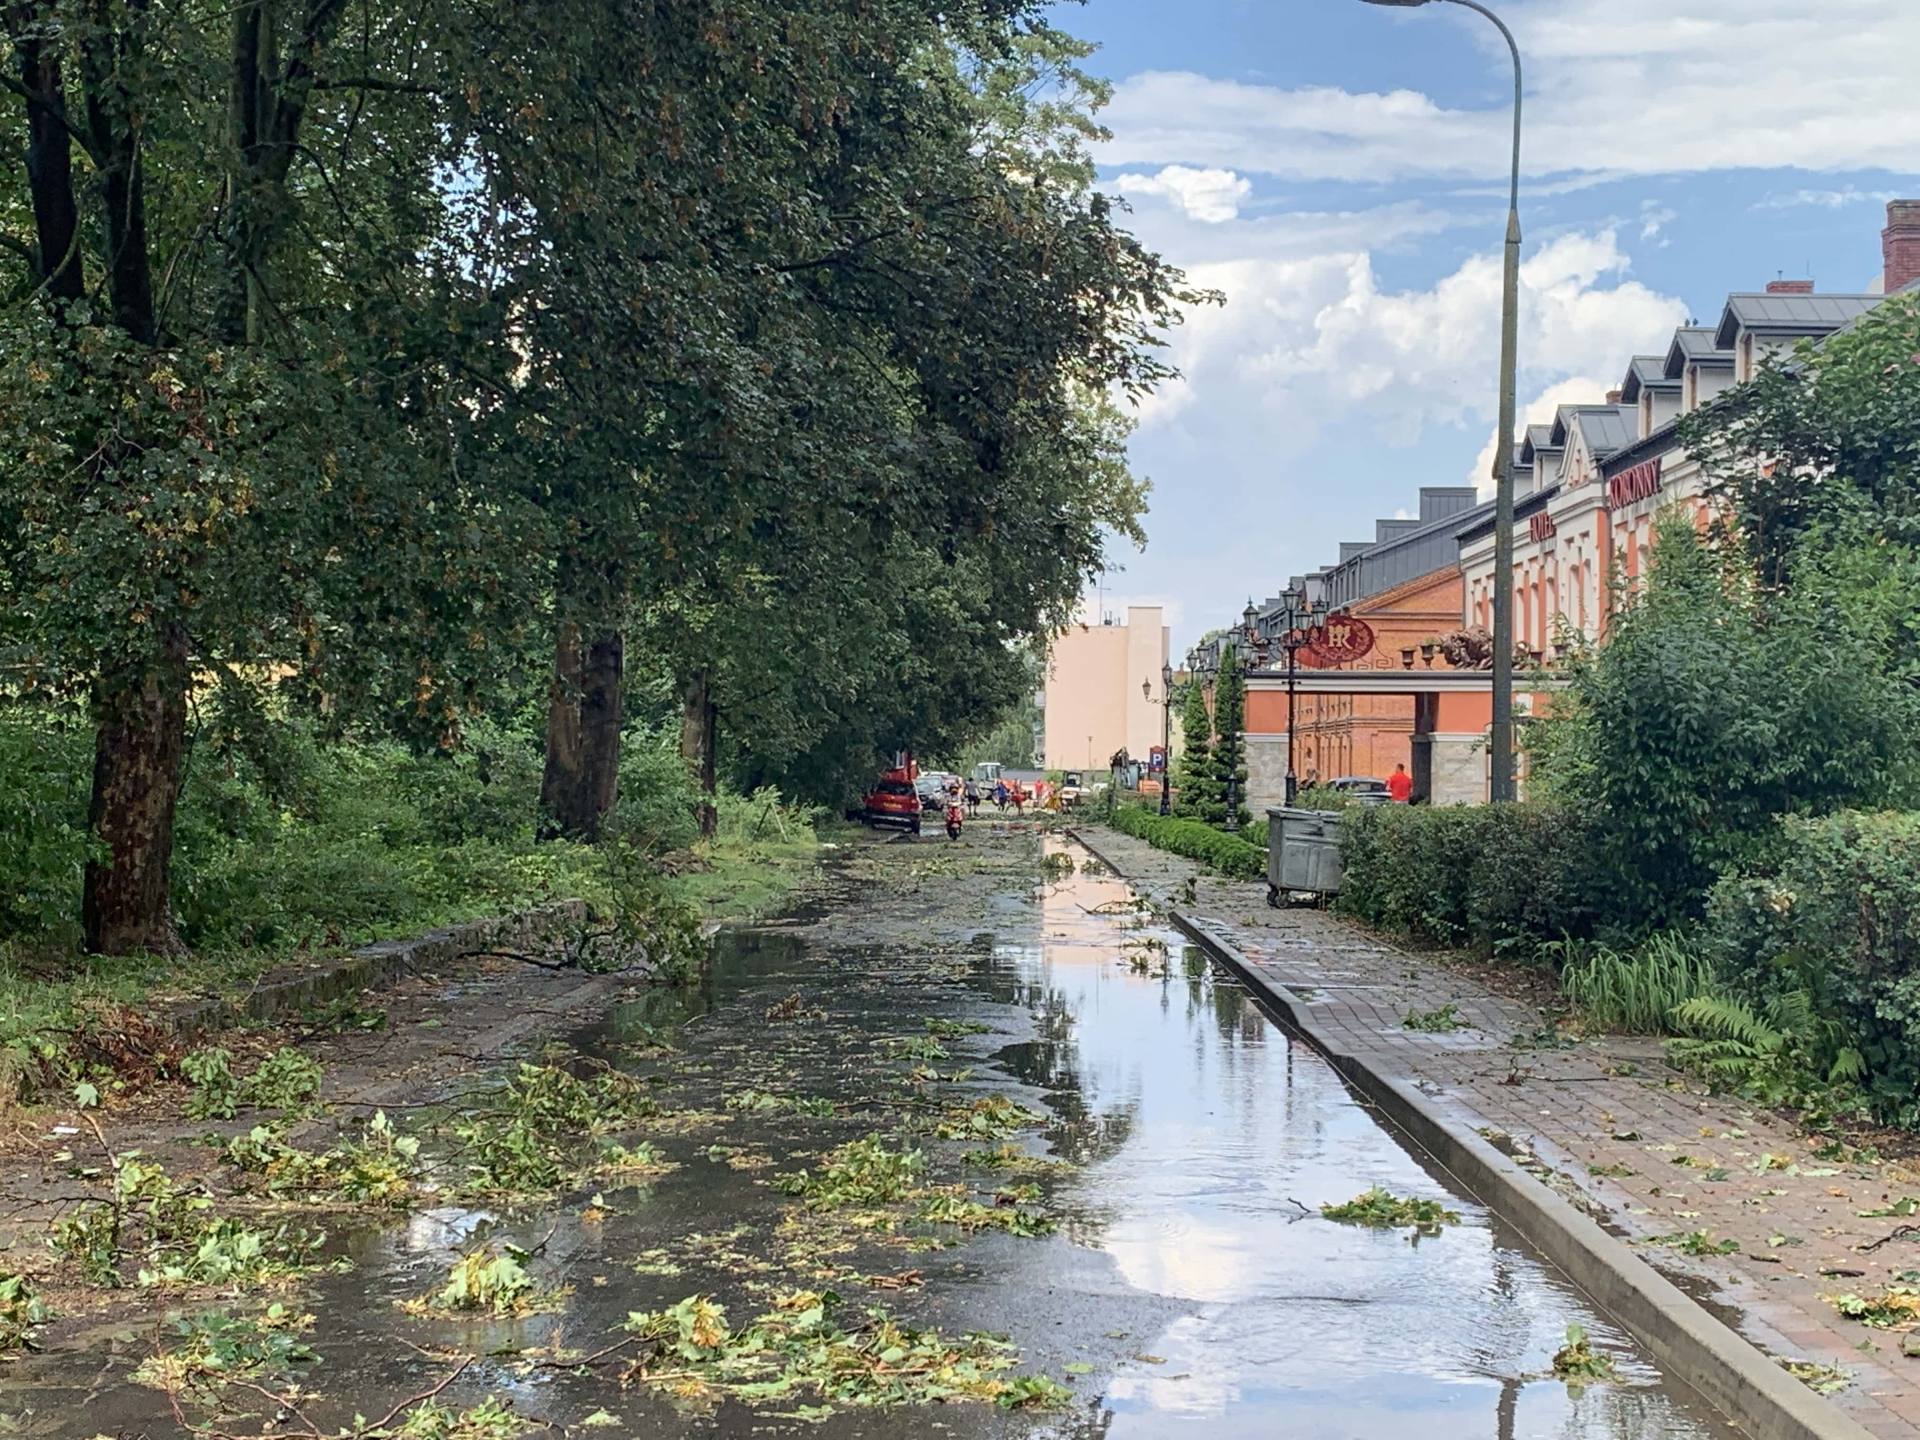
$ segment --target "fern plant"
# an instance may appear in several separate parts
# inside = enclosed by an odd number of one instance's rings
[[[1798,988],[1772,996],[1758,1012],[1746,1001],[1718,995],[1698,996],[1677,1006],[1672,1016],[1683,1035],[1669,1046],[1674,1061],[1718,1086],[1746,1092],[1770,1104],[1796,1101],[1822,1090],[1858,1084],[1867,1075],[1864,1057],[1849,1041],[1841,1024],[1818,1005],[1811,990]]]

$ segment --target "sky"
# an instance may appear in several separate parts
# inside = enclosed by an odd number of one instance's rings
[[[1089,605],[1164,604],[1177,653],[1245,604],[1336,558],[1340,541],[1371,539],[1376,519],[1415,514],[1420,486],[1485,483],[1496,421],[1500,271],[1511,132],[1511,60],[1487,20],[1453,3],[1389,9],[1350,0],[1089,0],[1057,7],[1056,23],[1102,47],[1088,66],[1117,87],[1103,118],[1113,138],[1096,146],[1102,189],[1126,202],[1133,231],[1227,303],[1192,313],[1170,342],[1183,377],[1141,406],[1130,453],[1153,487],[1145,552],[1123,547]],[[1519,402],[1527,419],[1548,418],[1555,403],[1602,400],[1636,354],[1663,351],[1676,323],[1716,321],[1728,292],[1811,276],[1821,291],[1859,292],[1877,285],[1886,199],[1920,197],[1919,2],[1900,0],[1496,0],[1526,62]]]

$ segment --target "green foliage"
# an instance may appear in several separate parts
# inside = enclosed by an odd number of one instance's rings
[[[457,1411],[435,1400],[424,1401],[408,1409],[400,1423],[369,1440],[516,1440],[532,1428],[530,1423],[513,1412],[510,1403],[491,1396],[465,1411]]]
[[[1920,300],[1903,296],[1890,298],[1853,325],[1818,344],[1803,341],[1786,361],[1764,366],[1731,403],[1704,408],[1683,420],[1681,438],[1690,451],[1708,458],[1714,497],[1729,513],[1719,539],[1768,587],[1791,583],[1812,539],[1867,519],[1879,535],[1901,547],[1920,545],[1920,509],[1915,500],[1920,471],[1914,446],[1920,423]]]
[[[980,1333],[949,1338],[935,1330],[910,1329],[882,1307],[868,1307],[857,1320],[843,1325],[841,1297],[833,1291],[794,1291],[776,1296],[774,1306],[737,1331],[729,1326],[724,1309],[704,1295],[689,1296],[665,1310],[631,1313],[624,1327],[647,1346],[633,1379],[684,1400],[714,1401],[727,1396],[764,1401],[805,1392],[828,1406],[887,1407],[973,1401],[1008,1408],[1051,1408],[1066,1403],[1071,1393],[1057,1383],[1008,1374],[1018,1362],[1006,1341]],[[824,1407],[811,1418],[826,1418]]]
[[[1565,1333],[1565,1342],[1552,1358],[1552,1369],[1554,1376],[1567,1382],[1571,1388],[1591,1383],[1610,1383],[1618,1378],[1614,1361],[1604,1352],[1594,1350],[1589,1337],[1583,1326],[1571,1322]]]
[[[1920,1319],[1920,1289],[1904,1282],[1886,1286],[1875,1294],[1864,1296],[1851,1293],[1832,1298],[1831,1302],[1840,1315],[1874,1328],[1905,1327]]]
[[[1233,796],[1233,820],[1243,826],[1251,821],[1251,814],[1245,805],[1247,776],[1244,728],[1245,684],[1236,649],[1228,647],[1215,682],[1214,719],[1215,740],[1208,762],[1222,822],[1227,819],[1227,798]]]
[[[526,1267],[532,1253],[519,1247],[508,1245],[497,1251],[483,1247],[464,1254],[452,1267],[445,1285],[428,1298],[410,1303],[408,1308],[421,1312],[488,1315],[496,1317],[524,1316],[552,1308],[563,1298],[559,1292],[540,1290]]]
[[[1686,1002],[1716,995],[1721,987],[1711,961],[1688,938],[1676,932],[1662,932],[1627,950],[1604,945],[1568,945],[1560,976],[1563,992],[1588,1022],[1614,1032],[1640,1034],[1672,1034],[1672,1013]]]
[[[172,1323],[173,1337],[135,1371],[136,1380],[171,1391],[186,1387],[213,1395],[229,1380],[251,1381],[263,1377],[279,1376],[318,1360],[318,1353],[301,1337],[314,1319],[278,1302],[269,1305],[255,1317],[238,1317],[222,1311],[209,1311],[183,1317]]]
[[[1438,1234],[1443,1227],[1459,1223],[1460,1216],[1435,1200],[1396,1196],[1383,1187],[1374,1186],[1347,1202],[1322,1204],[1321,1214],[1331,1220],[1374,1228],[1393,1229],[1408,1227],[1415,1236]]]
[[[189,1116],[196,1119],[226,1119],[234,1117],[240,1098],[240,1085],[232,1069],[232,1055],[224,1048],[210,1047],[190,1053],[181,1062],[181,1074],[193,1088],[184,1108]]]
[[[1653,1239],[1647,1243],[1674,1249],[1687,1255],[1699,1258],[1716,1257],[1737,1253],[1740,1247],[1739,1242],[1730,1238],[1716,1239],[1710,1230],[1701,1229],[1689,1232],[1677,1233]]]
[[[1460,1015],[1456,1005],[1451,1001],[1437,1009],[1429,1011],[1409,1010],[1404,1017],[1402,1023],[1404,1029],[1422,1033],[1450,1033],[1466,1027],[1467,1023]]]
[[[1669,1046],[1676,1062],[1724,1088],[1741,1091],[1767,1103],[1808,1105],[1825,1099],[1835,1087],[1850,1086],[1866,1076],[1863,1060],[1839,1021],[1821,1009],[1812,991],[1797,989],[1771,995],[1759,1012],[1743,1000],[1719,995],[1702,996],[1681,1004],[1671,1014],[1672,1025],[1681,1035]]]
[[[0,809],[9,819],[0,829],[0,943],[13,937],[72,936],[74,907],[89,849],[87,826],[89,739],[78,727],[60,725],[23,711],[11,712],[0,705]]]
[[[1266,875],[1266,851],[1197,819],[1161,816],[1144,806],[1118,806],[1112,817],[1113,827],[1155,846],[1202,862],[1232,879],[1256,879]]]
[[[407,1207],[416,1200],[425,1177],[419,1158],[419,1138],[397,1133],[383,1111],[375,1113],[361,1139],[344,1141],[318,1154],[291,1146],[266,1126],[255,1126],[248,1134],[236,1137],[223,1148],[222,1159],[240,1170],[262,1177],[272,1193],[294,1195],[308,1203],[331,1202],[355,1206]]]
[[[0,1272],[0,1354],[32,1347],[32,1331],[50,1317],[47,1309],[32,1285],[21,1275],[11,1272]]]
[[[1604,646],[1575,652],[1568,666],[1571,682],[1537,730],[1535,771],[1541,791],[1584,819],[1591,832],[1591,864],[1610,919],[1633,930],[1696,918],[1720,873],[1763,859],[1775,841],[1777,816],[1819,814],[1862,802],[1884,804],[1915,794],[1915,741],[1920,738],[1920,693],[1903,674],[1914,663],[1893,613],[1914,610],[1920,587],[1896,597],[1870,566],[1809,556],[1789,588],[1768,592],[1725,568],[1702,546],[1690,521],[1675,517],[1659,524],[1649,582],[1618,610]],[[1834,634],[1847,634],[1847,663],[1837,673]],[[1897,574],[1913,573],[1895,556]]]
[[[278,1109],[289,1116],[303,1113],[312,1107],[318,1096],[323,1076],[320,1064],[292,1047],[282,1047],[258,1065],[240,1089],[244,1102],[263,1108]]]
[[[1175,816],[1217,824],[1224,816],[1224,799],[1219,787],[1212,758],[1213,720],[1204,687],[1196,681],[1188,681],[1181,707],[1182,744],[1173,772],[1173,810]]]
[[[917,1187],[926,1162],[920,1150],[889,1150],[881,1136],[873,1135],[835,1149],[818,1169],[775,1177],[774,1185],[781,1192],[802,1197],[811,1208],[825,1209],[878,1206],[893,1203],[909,1197]]]
[[[483,1195],[544,1193],[557,1188],[572,1174],[592,1167],[584,1141],[633,1120],[658,1113],[658,1106],[636,1078],[606,1069],[587,1081],[558,1066],[522,1064],[511,1081],[492,1097],[490,1106],[454,1121],[451,1127],[466,1163],[468,1191]]]
[[[1587,825],[1569,810],[1532,804],[1464,807],[1355,806],[1341,815],[1340,844],[1344,875],[1338,903],[1342,913],[1422,941],[1445,946],[1471,945],[1488,954],[1518,948],[1524,953],[1569,934],[1584,934],[1594,921]]]
[[[1733,994],[1790,1039],[1799,1064],[1815,1081],[1861,1079],[1884,1118],[1911,1125],[1920,1119],[1913,1097],[1920,1084],[1920,813],[1847,813],[1814,820],[1787,818],[1779,822],[1771,862],[1723,879],[1711,894],[1702,937]],[[1751,1050],[1763,1069],[1791,1058],[1756,1042],[1763,1037],[1723,1023],[1709,1031],[1709,1038]],[[1731,1048],[1703,1058],[1720,1062],[1721,1073],[1743,1053]]]

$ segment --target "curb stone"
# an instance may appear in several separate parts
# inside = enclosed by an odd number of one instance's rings
[[[589,911],[584,901],[573,899],[432,931],[418,937],[374,943],[341,956],[279,967],[265,974],[246,994],[185,1002],[163,1009],[152,1018],[157,1025],[186,1041],[242,1024],[275,1021],[328,1001],[393,984],[401,978],[444,968],[483,951],[531,947],[567,926],[584,922]]]
[[[1477,1134],[1453,1127],[1414,1086],[1381,1070],[1314,1025],[1309,1009],[1283,986],[1265,976],[1230,943],[1207,928],[1200,919],[1169,908],[1170,921],[1193,942],[1232,971],[1327,1059],[1357,1092],[1487,1207],[1496,1211],[1667,1368],[1756,1440],[1873,1440],[1872,1432],[1798,1381],[1639,1258],[1624,1242],[1616,1239]],[[1124,880],[1126,873],[1076,829],[1071,836]]]

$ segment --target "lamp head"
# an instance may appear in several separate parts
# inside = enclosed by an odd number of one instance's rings
[[[1258,615],[1257,608],[1250,597],[1242,613],[1243,622],[1246,629],[1251,632]]]

